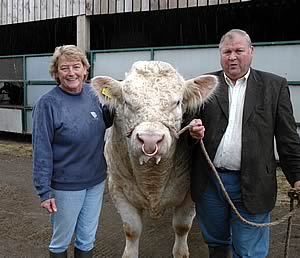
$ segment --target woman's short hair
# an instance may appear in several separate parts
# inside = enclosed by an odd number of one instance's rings
[[[60,57],[63,56],[67,59],[71,61],[80,61],[85,66],[87,70],[91,67],[88,60],[86,56],[81,50],[81,49],[74,45],[62,45],[64,46],[60,46],[56,47],[51,60],[49,68],[49,72],[52,78],[56,80],[59,85],[60,81],[58,77],[58,62]],[[87,74],[84,79],[86,80],[87,78]]]

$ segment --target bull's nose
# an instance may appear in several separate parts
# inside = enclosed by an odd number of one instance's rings
[[[145,155],[150,156],[154,156],[158,151],[159,147],[159,143],[163,141],[164,137],[164,134],[152,133],[139,133],[138,132],[137,137],[140,142],[142,147],[142,151],[143,151]]]

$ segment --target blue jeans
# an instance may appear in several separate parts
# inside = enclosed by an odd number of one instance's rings
[[[49,250],[54,253],[65,252],[70,244],[74,233],[75,235],[75,241],[74,243],[75,247],[83,251],[90,251],[94,246],[95,237],[98,225],[99,217],[102,205],[103,194],[105,186],[105,180],[102,183],[90,188],[78,191],[67,191],[55,190],[53,189],[57,207],[57,212],[52,214],[51,213],[52,238],[49,246]]]
[[[267,256],[269,247],[269,228],[267,227],[259,228],[250,226],[242,223],[234,212],[225,198],[215,176],[213,176],[206,191],[196,203],[196,218],[205,241],[209,247],[217,247],[221,246],[226,247],[232,247],[233,257],[240,257],[244,258],[248,257],[255,258],[264,258]],[[240,172],[228,172],[226,173],[219,173],[226,190],[237,209],[244,218],[250,221],[258,223],[268,223],[270,220],[270,213],[258,214],[250,214],[244,206],[241,198],[240,179]]]

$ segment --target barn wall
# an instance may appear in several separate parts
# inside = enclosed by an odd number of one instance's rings
[[[245,29],[251,37],[253,42],[287,41],[300,40],[300,30],[294,29],[300,27],[300,18],[299,13],[300,1],[290,0],[288,4],[282,0],[277,0],[268,4],[260,4],[254,1],[239,4],[206,6],[199,8],[176,9],[146,12],[123,13],[108,15],[97,15],[89,16],[90,26],[90,47],[86,50],[95,50],[150,47],[180,46],[195,45],[217,44],[223,33],[233,28]],[[87,16],[70,16],[72,17],[54,19],[0,26],[0,56],[9,55],[51,53],[57,45],[68,44],[79,44],[78,34],[78,20]]]
[[[0,25],[20,23],[68,17],[72,16],[87,15],[109,14],[129,12],[151,11],[156,10],[179,8],[183,8],[201,6],[233,3],[250,1],[252,0],[0,0]]]
[[[77,44],[76,29],[76,17],[67,17],[67,18],[47,20],[42,20],[42,21],[8,25],[4,26],[0,26],[0,33],[1,37],[0,46],[0,56],[8,55],[31,54],[45,53],[49,53],[53,52],[56,46],[66,44]]]
[[[86,4],[87,0],[0,0],[0,25],[12,24],[44,20],[49,19],[62,18],[72,16],[84,15],[86,12]]]
[[[289,41],[296,40],[300,40],[300,30],[296,29],[300,27],[300,18],[299,14],[300,2],[295,0],[288,4],[281,1],[276,1],[272,4],[266,5],[259,4],[252,2],[242,4],[222,5],[215,5],[210,7],[181,9],[181,12],[176,9],[160,11],[127,13],[110,15],[97,15],[90,17],[91,31],[91,50],[128,48],[177,46],[218,44],[221,37],[225,32],[233,28],[237,28],[242,29],[248,32],[253,42]]]

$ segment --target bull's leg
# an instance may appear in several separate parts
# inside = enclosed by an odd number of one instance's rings
[[[136,208],[130,204],[122,193],[118,192],[118,193],[114,192],[112,195],[115,205],[121,217],[123,224],[123,229],[125,234],[126,240],[126,245],[123,254],[122,258],[138,258],[139,241],[142,229],[142,224],[141,211]]]
[[[138,258],[139,244],[140,237],[142,229],[142,223],[140,211],[131,205],[127,203],[128,204],[124,204],[124,212],[120,211],[123,223],[123,229],[125,234],[126,240],[126,244],[124,252],[122,258]]]
[[[185,198],[184,202],[179,206],[175,207],[172,222],[175,233],[175,242],[173,248],[173,257],[176,258],[188,258],[189,256],[189,252],[188,248],[187,241],[188,234],[191,228],[193,220],[195,216],[195,208],[190,196],[190,193],[188,193]]]

